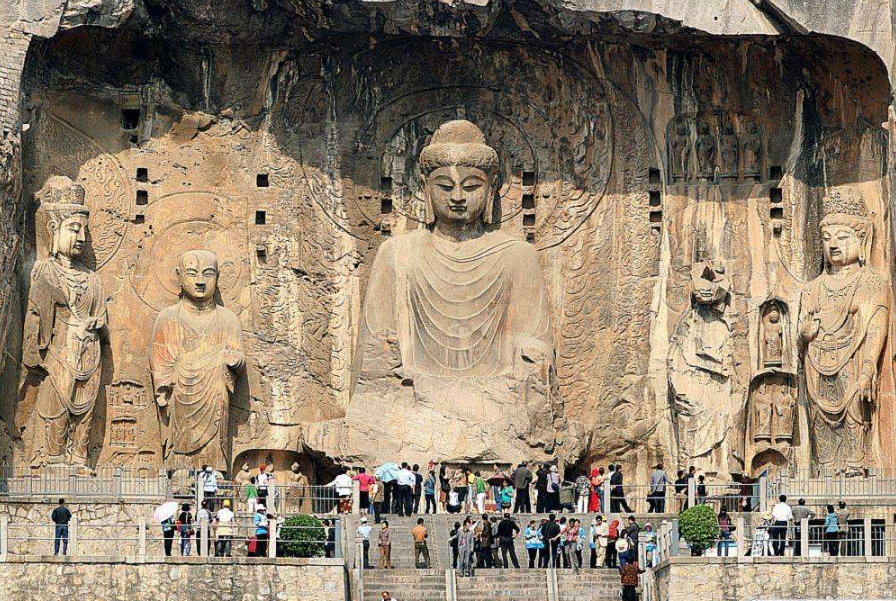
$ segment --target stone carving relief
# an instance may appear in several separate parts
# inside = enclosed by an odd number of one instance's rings
[[[762,172],[762,161],[763,145],[760,128],[752,116],[724,110],[714,110],[676,116],[670,123],[667,132],[668,145],[667,162],[670,183],[682,182],[691,183],[714,181],[718,170],[719,178],[739,181],[759,178]]]
[[[730,408],[732,393],[733,362],[730,324],[726,315],[729,301],[730,285],[729,275],[723,262],[719,260],[701,260],[691,266],[691,306],[678,323],[672,336],[668,368],[673,420],[681,464],[694,465],[710,474],[725,473],[730,452],[727,442],[733,414]]]
[[[754,382],[750,397],[752,412],[752,439],[754,443],[759,444],[764,443],[768,446],[776,445],[788,448],[792,443],[794,438],[796,401],[792,388],[790,377],[783,374],[766,374],[757,378]]]
[[[785,303],[776,299],[764,303],[760,308],[760,364],[761,369],[774,368],[782,368],[789,364],[790,348],[790,341],[789,312]]]
[[[403,441],[404,453],[423,458],[432,446],[436,456],[455,462],[493,457],[520,458],[553,449],[557,433],[554,428],[563,411],[554,389],[554,351],[547,294],[536,252],[529,244],[489,227],[498,219],[493,210],[500,159],[479,129],[469,121],[457,120],[443,123],[422,150],[419,161],[425,194],[424,213],[427,227],[392,238],[381,246],[373,263],[363,309],[355,364],[356,384],[345,422],[345,440],[351,443],[352,431],[375,428],[374,438],[385,443],[367,452],[378,461],[389,460],[389,438]],[[311,446],[333,444],[334,431],[311,429]],[[380,417],[375,425],[367,424],[371,410]]]
[[[87,466],[89,445],[94,413],[101,388],[102,370],[101,337],[107,324],[106,295],[98,276],[84,264],[81,257],[87,247],[89,210],[85,205],[85,189],[64,176],[55,176],[48,179],[36,196],[40,205],[37,211],[35,228],[41,238],[49,242],[49,256],[37,262],[32,268],[23,346],[23,363],[28,371],[23,387],[37,389],[32,413],[28,419],[31,432],[31,462],[36,468],[47,464],[65,464]],[[27,398],[30,391],[25,391],[22,397]]]
[[[878,390],[883,350],[887,341],[892,301],[889,287],[885,279],[868,265],[873,233],[873,224],[861,194],[856,189],[844,188],[830,191],[822,201],[823,218],[820,224],[824,257],[824,272],[805,286],[801,299],[799,322],[799,336],[804,346],[802,358],[813,441],[813,461],[817,466],[851,470],[859,470],[879,463]]]
[[[153,329],[150,359],[153,387],[161,416],[164,454],[169,467],[177,468],[209,466],[226,472],[230,466],[230,443],[228,414],[235,381],[245,364],[241,325],[235,313],[215,303],[219,276],[218,258],[212,251],[199,250],[183,252],[176,272],[180,281],[181,300],[158,315]]]

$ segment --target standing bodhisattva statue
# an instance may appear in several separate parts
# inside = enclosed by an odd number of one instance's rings
[[[809,406],[809,413],[814,462],[818,465],[848,471],[873,466],[878,461],[874,428],[880,364],[888,333],[891,297],[886,280],[866,265],[871,247],[873,227],[861,196],[844,197],[835,191],[823,200],[824,217],[821,222],[825,265],[824,273],[807,284],[802,294],[799,325],[799,335],[804,344],[803,363]]]
[[[61,175],[49,179],[36,196],[40,204],[37,216],[38,224],[46,224],[51,244],[48,258],[36,262],[32,271],[24,333],[23,363],[39,383],[35,407],[36,417],[32,422],[40,431],[35,431],[32,464],[36,467],[46,464],[87,465],[90,434],[94,412],[101,385],[101,334],[107,323],[106,298],[99,277],[79,260],[86,247],[89,211],[84,204],[85,188]]]
[[[161,311],[154,324],[150,361],[154,391],[161,414],[166,462],[173,468],[198,467],[205,464],[219,471],[229,470],[229,448],[228,421],[230,400],[237,376],[244,366],[244,356],[241,325],[235,313],[215,303],[219,269],[216,255],[211,251],[196,250],[183,253],[177,271],[181,289],[181,301]]]

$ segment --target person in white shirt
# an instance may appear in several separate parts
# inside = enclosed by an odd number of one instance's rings
[[[216,498],[218,491],[218,479],[219,475],[214,469],[207,465],[203,465],[200,474],[200,479],[202,484],[203,494],[203,498],[208,504],[209,511],[215,511],[216,503]]]
[[[203,547],[201,535],[205,527],[210,526],[211,522],[211,514],[208,508],[208,501],[202,500],[201,507],[197,512],[195,518],[199,527],[197,530],[197,555],[203,555]],[[205,532],[209,532],[207,529]]]
[[[215,516],[216,534],[215,557],[231,557],[232,545],[234,518],[234,514],[230,507],[231,503],[230,500],[224,500],[222,509],[218,510]]]
[[[267,505],[268,487],[270,479],[270,474],[266,472],[267,467],[264,463],[259,466],[259,473],[256,477],[256,484],[258,492],[258,503]]]
[[[356,540],[362,542],[363,569],[370,569],[369,559],[370,535],[372,529],[368,522],[367,516],[361,518],[360,524],[356,531]]]
[[[336,494],[339,499],[337,510],[338,511],[340,505],[344,507],[347,503],[348,509],[345,511],[350,511],[351,505],[349,501],[352,495],[353,489],[353,482],[351,476],[347,475],[347,470],[343,467],[334,480],[326,485],[334,487]]]
[[[779,495],[779,502],[772,508],[772,524],[769,529],[769,532],[772,543],[773,552],[775,556],[784,556],[786,547],[787,532],[789,523],[793,520],[793,513],[791,507],[786,503],[787,499],[786,495]]]
[[[412,515],[413,505],[413,491],[417,479],[407,463],[403,462],[397,478],[399,490],[399,495],[398,512],[399,516]]]

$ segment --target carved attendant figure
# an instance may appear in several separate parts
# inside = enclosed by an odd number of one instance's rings
[[[761,157],[762,143],[757,124],[751,120],[745,127],[746,131],[742,138],[743,160],[743,175],[746,177],[755,177],[760,175],[761,171]]]
[[[485,225],[491,223],[497,171],[497,155],[474,124],[460,120],[442,124],[420,155],[420,164],[425,180],[427,218],[432,229],[421,229],[387,240],[380,248],[373,263],[362,319],[361,342],[387,330],[397,333],[404,376],[413,379],[415,373],[454,377],[476,377],[517,376],[523,379],[533,364],[546,380],[553,353],[547,301],[540,263],[533,246],[499,231],[486,231]]]
[[[772,307],[766,314],[763,326],[764,349],[763,358],[764,366],[768,367],[781,366],[783,363],[783,328],[780,311],[777,307]]]
[[[726,121],[722,127],[720,147],[721,161],[721,177],[736,178],[738,175],[738,170],[739,166],[738,161],[739,156],[738,154],[739,148],[738,139],[734,131],[734,127],[732,123]]]
[[[701,120],[698,126],[698,135],[696,145],[699,164],[699,173],[702,178],[713,178],[716,165],[716,138],[709,121]]]
[[[86,244],[89,211],[84,204],[84,188],[65,177],[52,177],[36,195],[40,203],[37,222],[45,222],[52,242],[48,258],[37,262],[32,271],[25,327],[23,362],[40,381],[35,410],[42,431],[35,433],[33,465],[37,466],[47,463],[66,463],[86,466],[91,425],[101,381],[101,334],[107,322],[106,299],[99,277],[79,261]]]
[[[165,443],[165,455],[171,467],[198,467],[205,464],[217,470],[229,470],[228,425],[229,405],[237,374],[244,368],[244,358],[241,325],[235,314],[215,303],[218,277],[218,262],[214,253],[200,250],[183,253],[177,272],[181,288],[181,301],[163,310],[156,319],[152,337],[150,360],[154,390],[161,413]]]
[[[671,168],[673,179],[688,179],[690,166],[691,142],[687,124],[683,121],[678,121],[675,125],[675,132],[671,142]]]
[[[820,465],[847,470],[873,466],[879,459],[875,450],[874,421],[880,363],[888,332],[891,298],[886,280],[866,265],[871,246],[873,228],[862,199],[857,193],[847,196],[834,192],[823,200],[824,217],[821,222],[825,264],[825,271],[803,289],[798,333],[805,345],[803,361],[814,446],[814,459]]]

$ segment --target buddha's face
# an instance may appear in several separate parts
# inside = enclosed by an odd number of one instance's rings
[[[206,301],[213,298],[217,288],[218,270],[213,257],[204,253],[184,253],[179,271],[181,288],[185,296],[195,301]]]
[[[844,225],[831,225],[823,228],[822,233],[825,260],[832,266],[840,267],[853,264],[859,261],[861,248],[863,240],[861,235],[852,228]]]
[[[697,303],[707,305],[713,305],[723,300],[728,293],[730,284],[724,265],[716,261],[702,261],[693,265],[691,275],[692,293]]]
[[[489,202],[493,200],[494,177],[479,168],[463,166],[450,166],[437,168],[427,178],[426,189],[431,201],[436,221],[451,222],[461,224],[469,224],[481,219]]]
[[[778,311],[774,310],[769,313],[769,321],[774,324],[775,324],[779,323],[780,319],[780,315]]]
[[[54,246],[58,254],[71,258],[75,258],[81,254],[86,243],[87,224],[88,220],[87,215],[77,215],[64,219],[54,234]]]

